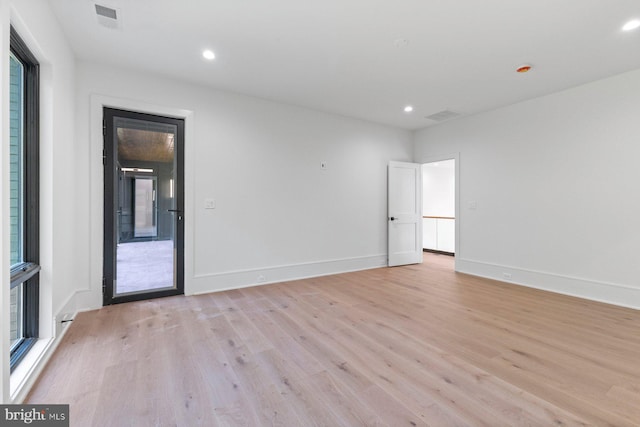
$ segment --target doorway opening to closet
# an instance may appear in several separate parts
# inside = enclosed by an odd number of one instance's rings
[[[422,164],[423,194],[423,228],[423,251],[427,252],[454,256],[456,252],[456,159],[447,159],[439,161]]]

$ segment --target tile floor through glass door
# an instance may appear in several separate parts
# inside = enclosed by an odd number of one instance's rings
[[[170,288],[174,286],[174,275],[173,240],[168,240],[155,241],[120,243],[117,248],[117,272],[116,295],[127,293]]]

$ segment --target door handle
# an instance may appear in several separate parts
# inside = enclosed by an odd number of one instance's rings
[[[390,217],[390,220],[393,221],[397,219],[398,218],[392,217]]]
[[[168,209],[167,212],[173,213],[177,213],[178,215],[178,221],[182,221],[182,210],[176,209]]]

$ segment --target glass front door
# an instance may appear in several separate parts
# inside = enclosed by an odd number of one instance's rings
[[[183,293],[183,231],[184,227],[182,187],[182,152],[184,125],[182,120],[105,108],[105,293],[105,304],[115,303]]]

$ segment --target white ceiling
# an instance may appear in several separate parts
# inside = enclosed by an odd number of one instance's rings
[[[447,109],[468,115],[533,98],[640,67],[640,30],[622,33],[621,26],[631,18],[640,18],[640,0],[223,0],[97,0],[99,4],[118,9],[121,28],[113,30],[99,25],[92,0],[49,0],[78,58],[153,72],[204,85],[415,130],[437,123],[424,117]],[[215,51],[217,58],[210,63],[200,56],[205,47]],[[525,62],[534,65],[529,74],[517,74],[514,69]],[[412,115],[402,112],[406,104],[415,106]],[[406,47],[397,47],[397,39],[407,39]]]

